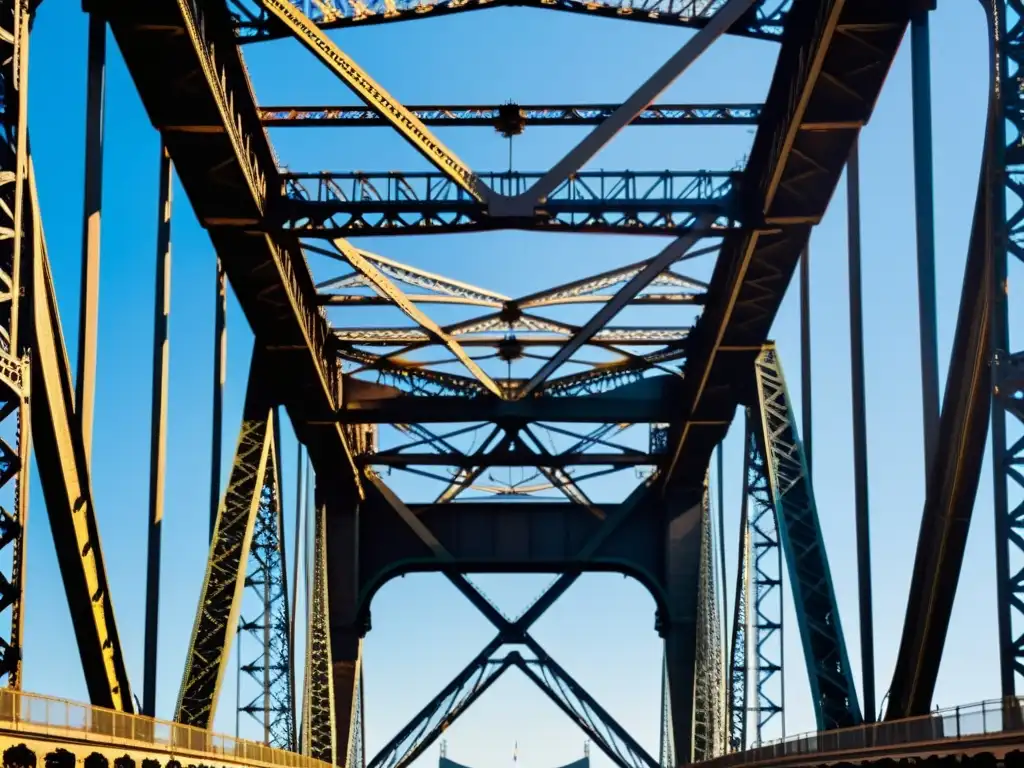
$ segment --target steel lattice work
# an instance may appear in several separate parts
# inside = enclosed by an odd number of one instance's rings
[[[700,578],[697,621],[700,635],[696,657],[697,675],[694,738],[694,759],[698,761],[711,759],[725,753],[726,728],[724,706],[724,672],[717,599],[715,585],[715,551],[712,530],[710,495],[706,479],[702,501],[702,529],[700,549]]]
[[[260,651],[258,656],[240,669],[259,686],[259,692],[249,703],[240,703],[240,710],[251,716],[262,726],[264,742],[279,749],[296,750],[294,686],[285,540],[280,497],[280,476],[277,444],[275,439],[268,457],[250,549],[245,585],[257,600],[260,609],[257,615],[242,619],[239,628],[257,641]]]
[[[743,568],[749,568],[751,584],[750,623],[753,657],[751,664],[755,689],[752,710],[755,720],[753,734],[755,744],[761,745],[765,728],[773,718],[784,713],[783,658],[782,557],[775,506],[764,456],[758,436],[760,426],[748,410],[746,421],[746,462],[744,482],[747,509],[744,515],[750,530],[743,537],[749,537],[750,561],[743,564]]]

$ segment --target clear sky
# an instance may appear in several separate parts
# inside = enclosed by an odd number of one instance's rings
[[[141,698],[158,141],[112,40],[108,66],[99,362],[93,485],[123,647],[136,694]],[[923,499],[922,437],[917,340],[909,36],[862,141],[866,352],[878,696],[887,690],[899,641]],[[623,99],[689,36],[686,31],[522,9],[497,10],[347,32],[334,38],[398,98],[408,103],[605,102]],[[169,449],[161,612],[158,715],[171,718],[207,554],[215,255],[179,187],[174,192]],[[845,200],[842,184],[813,239],[814,464],[818,506],[854,669],[860,681],[854,545]],[[32,41],[31,126],[45,225],[70,357],[75,360],[83,173],[86,18],[73,0],[50,0],[41,6]],[[439,576],[418,574],[389,584],[376,596],[365,652],[367,754],[372,755],[493,635],[490,626]],[[583,577],[536,626],[536,638],[653,754],[658,748],[661,647],[653,628],[654,602],[638,583],[612,574]],[[987,86],[985,23],[979,3],[943,2],[932,20],[940,356],[943,370],[948,362],[979,165]],[[502,233],[359,242],[385,255],[515,296],[650,256],[660,248],[659,239]],[[579,757],[584,738],[528,680],[510,672],[446,733],[451,758],[474,765],[507,765],[518,740],[520,762],[529,768],[549,768]],[[986,465],[935,700],[942,707],[998,696],[990,468]],[[26,689],[86,701],[86,692],[38,485],[31,492],[25,680]],[[592,162],[591,168],[730,170],[749,150],[753,129],[635,128],[620,136]],[[423,161],[387,130],[275,132],[281,160],[295,170],[423,169]],[[762,101],[773,68],[774,44],[724,38],[663,96],[664,101]],[[355,103],[340,83],[293,41],[246,49],[258,98],[264,103]],[[229,307],[224,472],[234,448],[252,336],[233,298]],[[787,731],[793,733],[814,727],[794,616],[787,607]],[[544,170],[579,139],[581,130],[531,128],[514,143],[517,170]],[[489,129],[465,129],[441,134],[469,165],[480,170],[506,170],[508,144]],[[796,401],[800,394],[796,281],[773,328]],[[726,439],[726,510],[730,585],[733,578],[741,460],[738,427]],[[477,581],[500,607],[515,615],[551,578],[483,577]],[[285,429],[285,504],[294,505],[294,440]],[[234,731],[234,683],[227,680],[216,729]],[[621,317],[619,323],[690,322],[659,313]],[[628,493],[628,476],[596,498],[612,501]],[[423,499],[430,491],[395,481],[409,499]],[[366,316],[334,316],[337,324],[354,324]],[[436,760],[436,745],[422,761]]]

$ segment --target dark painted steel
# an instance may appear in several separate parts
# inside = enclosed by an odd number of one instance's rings
[[[863,318],[859,151],[858,142],[854,142],[848,158],[847,173],[849,304],[850,317],[854,482],[861,661],[864,720],[870,724],[876,719],[875,699],[874,641],[871,565],[865,376]]]
[[[937,448],[939,425],[939,387],[937,326],[933,163],[929,15],[927,10],[921,10],[912,18],[911,30],[913,122],[915,191],[918,279],[919,322],[922,385],[922,397],[926,479]]]
[[[223,402],[226,373],[226,302],[227,294],[226,277],[219,257],[216,263],[215,289],[216,293],[214,335],[214,350],[212,416],[211,461],[209,538],[212,541],[221,499],[221,468],[223,445]]]
[[[996,186],[991,180],[988,152],[982,164],[957,321],[939,423],[938,450],[930,468],[902,635],[884,717],[888,721],[929,714],[942,659],[979,484],[988,436],[992,378],[990,352],[991,284],[991,204]],[[991,147],[995,104],[990,105],[988,143]]]
[[[169,341],[170,288],[171,284],[171,238],[172,170],[170,158],[165,147],[160,147],[158,214],[155,283],[150,463],[149,516],[147,547],[146,601],[145,612],[143,703],[142,713],[155,718],[157,677],[158,625],[160,594],[161,540],[165,488]]]
[[[800,337],[801,359],[801,429],[808,472],[813,475],[812,466],[813,406],[811,334],[812,330],[810,296],[810,269],[811,251],[808,243],[800,259]]]
[[[867,121],[909,23],[911,2],[840,3],[833,0],[793,0],[773,80],[745,170],[737,184],[740,210],[764,212],[764,223],[778,227],[771,231],[735,231],[726,235],[707,293],[706,308],[697,327],[688,340],[684,387],[672,428],[672,464],[662,476],[665,485],[671,482],[698,483],[713,449],[727,429],[723,425],[706,426],[725,410],[725,397],[711,397],[708,393],[729,392],[737,403],[742,394],[737,384],[752,366],[761,344],[765,341],[802,252],[807,246],[811,224],[820,220],[839,181],[849,150],[861,126]],[[731,417],[736,405],[726,411]]]
[[[766,478],[771,503],[774,507],[780,539],[788,570],[796,617],[802,642],[818,731],[859,725],[862,721],[857,692],[853,679],[813,489],[803,456],[792,403],[774,346],[768,344],[756,360],[755,376],[761,421],[755,443],[757,472]]]
[[[100,226],[102,202],[103,143],[104,125],[106,23],[97,13],[89,16],[86,115],[85,177],[83,228],[76,387],[76,410],[81,424],[86,460],[90,462],[94,412],[100,269]]]
[[[1024,264],[1024,250],[1020,245],[1022,231],[1021,212],[1024,207],[1024,195],[1019,184],[1024,168],[1020,147],[1021,130],[1024,126],[1024,98],[1020,91],[1021,44],[1024,39],[1024,3],[1019,0],[990,0],[990,43],[994,67],[992,81],[997,116],[1005,118],[995,120],[991,127],[994,135],[987,156],[990,163],[989,187],[991,214],[987,231],[991,233],[990,247],[992,306],[991,320],[992,394],[992,458],[997,540],[997,566],[999,613],[1001,689],[1012,694],[1024,669],[1024,645],[1020,633],[1024,587],[1024,570],[1020,566],[1024,528],[1024,480],[1019,469],[1024,463],[1024,441],[1018,438],[1024,428],[1024,343],[1018,326],[1010,326],[1008,269],[1011,259],[1018,268]]]

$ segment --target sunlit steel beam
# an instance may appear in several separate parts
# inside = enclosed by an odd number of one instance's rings
[[[487,202],[494,196],[492,191],[409,110],[401,104],[378,84],[349,57],[300,10],[287,0],[262,0],[263,6],[287,28],[307,48],[363,101],[388,121],[408,142],[441,171],[477,200]]]
[[[485,388],[498,397],[504,399],[504,392],[465,351],[456,340],[413,304],[406,299],[402,291],[357,249],[341,238],[332,241],[339,251],[350,264],[367,278],[381,295],[390,298],[396,306],[421,327],[444,343],[448,348]]]

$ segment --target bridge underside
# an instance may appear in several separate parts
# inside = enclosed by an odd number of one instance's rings
[[[287,674],[281,744],[334,764],[362,768],[362,648],[373,596],[387,580],[409,572],[440,571],[495,625],[495,639],[370,762],[370,768],[405,768],[510,666],[531,678],[620,768],[646,768],[712,758],[746,743],[748,651],[782,625],[739,619],[762,614],[763,588],[781,590],[786,567],[818,727],[824,731],[874,719],[874,691],[859,697],[853,681],[805,450],[771,330],[785,292],[844,171],[856,169],[856,145],[912,18],[923,12],[919,0],[734,0],[640,9],[619,0],[539,2],[204,0],[86,0],[87,11],[109,25],[164,148],[165,183],[173,167],[255,335],[245,408],[227,489],[216,486],[209,559],[175,719],[204,730],[211,726],[253,566],[278,574],[275,610],[288,616],[280,488],[280,412],[286,412],[315,472],[315,553],[300,746],[295,727],[295,681]],[[683,47],[621,104],[404,106],[349,57],[327,30],[469,11],[485,7],[528,6],[692,29]],[[18,169],[8,209],[32,224],[31,259],[24,341],[4,352],[4,386],[19,420],[31,418],[50,516],[92,699],[120,710],[132,708],[91,510],[87,449],[74,408],[24,137],[13,134],[2,160]],[[966,533],[961,521],[976,492],[990,380],[985,377],[993,241],[981,230],[1000,210],[981,192],[941,430],[942,445],[968,445],[963,457],[947,451],[933,464],[907,628],[889,707],[894,716],[928,709]],[[530,627],[583,572],[618,571],[640,580],[657,603],[656,628],[664,642],[664,716],[661,755],[646,752],[530,635]],[[645,258],[527,293],[479,287],[357,246],[358,237],[498,231],[635,234],[656,245]],[[621,131],[646,126],[756,125],[747,161],[739,171],[593,171],[589,161]],[[429,172],[295,171],[281,166],[267,131],[304,127],[391,127],[434,168]],[[725,33],[773,42],[778,48],[774,76],[762,104],[658,105],[657,98]],[[435,126],[493,126],[509,139],[531,126],[590,125],[594,130],[549,171],[474,172],[431,132]],[[366,107],[262,106],[243,57],[244,46],[288,38],[353,91]],[[715,591],[726,581],[708,479],[712,457],[739,413],[744,418],[745,507],[728,662],[722,658],[722,610]],[[556,573],[551,587],[517,619],[504,617],[466,575],[478,572]],[[992,154],[1008,142],[992,129],[981,191],[1006,181]],[[646,307],[676,321],[639,326],[621,319]],[[998,373],[1019,388],[1018,354]],[[779,554],[773,577],[753,551]],[[759,717],[781,712],[781,703],[758,700]],[[30,415],[21,377],[28,375],[36,395]],[[1020,399],[1009,395],[1000,415],[1015,414]],[[760,657],[758,674],[782,671]],[[18,335],[17,310],[10,310],[9,334]],[[16,679],[18,664],[4,660],[4,671]],[[401,324],[383,324],[384,309]]]

